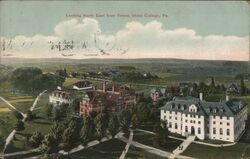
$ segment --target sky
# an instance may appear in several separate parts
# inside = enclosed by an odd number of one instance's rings
[[[168,1],[71,1],[0,1],[0,23],[1,53],[3,57],[48,58],[58,57],[79,59],[84,58],[170,58],[193,59],[230,60],[248,60],[249,50],[249,32],[250,24],[249,13],[249,3],[242,1]]]

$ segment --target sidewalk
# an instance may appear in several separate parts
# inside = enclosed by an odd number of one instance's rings
[[[169,158],[172,153],[161,150],[150,146],[145,145],[135,141],[131,141],[131,145],[132,145],[136,147],[144,150],[148,152],[162,157],[166,157]],[[194,158],[186,156],[178,155],[177,158],[182,159],[192,159]],[[128,139],[123,136],[119,138],[118,139],[126,143],[128,143]]]
[[[214,147],[223,147],[232,146],[236,144],[237,142],[230,143],[224,144],[216,144],[208,143],[200,141],[193,141],[193,143],[204,145]],[[137,129],[135,130],[139,131],[151,134],[156,134],[153,132],[141,129]],[[177,137],[171,136],[168,137],[174,139],[184,141],[185,139]]]
[[[169,158],[172,159],[176,158],[176,156],[177,156],[185,151],[190,144],[195,140],[195,136],[188,136],[187,139],[182,142],[182,144],[177,147],[173,152],[173,154],[171,154]]]
[[[125,148],[125,151],[124,149],[120,157],[118,158],[120,159],[124,159],[128,151],[132,141],[133,141],[133,131],[134,130],[130,129],[130,134],[129,139]]]

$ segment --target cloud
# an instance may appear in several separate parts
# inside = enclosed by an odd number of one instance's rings
[[[64,53],[70,52],[76,54],[71,58],[86,58],[88,54],[98,54],[100,58],[171,58],[194,59],[232,60],[247,60],[249,51],[249,37],[214,35],[202,36],[197,34],[194,30],[186,28],[168,29],[164,28],[161,22],[157,21],[152,21],[145,24],[135,21],[129,22],[115,34],[108,35],[102,32],[99,22],[97,20],[89,18],[84,18],[81,22],[76,19],[59,22],[54,29],[54,35],[47,36],[43,35],[36,35],[32,37],[16,36],[13,40],[13,49],[8,51],[16,56],[27,57],[39,57],[40,54],[43,57],[61,57],[60,51],[51,50],[50,42],[57,43],[60,41],[74,41],[78,48],[71,50],[65,50]],[[102,56],[101,50],[110,53],[110,56]],[[86,42],[87,49],[82,49],[83,43]],[[10,39],[1,37],[1,41]],[[124,50],[127,50],[125,54],[121,55]],[[28,44],[23,46],[23,42]]]

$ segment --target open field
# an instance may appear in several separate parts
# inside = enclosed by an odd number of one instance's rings
[[[8,108],[0,108],[0,113],[3,113],[10,112],[12,111]]]
[[[0,137],[4,137],[2,138],[5,139],[13,129],[15,125],[17,120],[13,112],[13,110],[9,109],[8,105],[7,105],[2,101],[0,101]]]
[[[16,152],[17,150],[21,151],[24,150],[28,150],[32,148],[27,144],[27,137],[32,135],[33,133],[37,131],[42,133],[43,134],[49,133],[48,132],[53,123],[51,122],[53,121],[48,120],[46,115],[45,114],[45,107],[48,102],[48,95],[46,92],[40,99],[37,104],[35,109],[34,112],[36,115],[36,119],[34,119],[31,121],[26,121],[25,124],[25,130],[21,131],[15,134],[16,140],[13,140],[13,141],[6,150],[6,152]]]

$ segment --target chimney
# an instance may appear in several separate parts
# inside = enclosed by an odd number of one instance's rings
[[[106,90],[106,81],[104,81],[103,84],[103,92],[107,91]]]
[[[114,93],[115,92],[114,85],[113,83],[112,88],[112,93]]]
[[[200,100],[203,101],[203,93],[200,93],[199,96]]]
[[[226,101],[229,101],[229,95],[227,93],[226,97]]]

